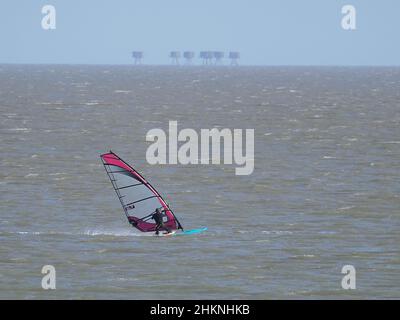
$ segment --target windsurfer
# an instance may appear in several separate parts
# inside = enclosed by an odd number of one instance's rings
[[[169,233],[171,232],[169,228],[165,226],[164,222],[163,221],[163,214],[159,208],[157,208],[155,212],[152,216],[152,218],[155,222],[156,223],[155,234],[157,235],[159,234],[159,230],[166,230],[168,234]]]

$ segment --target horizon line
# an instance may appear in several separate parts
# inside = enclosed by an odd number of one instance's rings
[[[148,63],[137,64],[131,63],[71,63],[53,62],[49,63],[35,62],[1,62],[0,60],[0,65],[37,65],[72,66],[126,66],[139,68],[144,67],[175,67],[173,68],[186,67],[221,68],[228,67],[232,68],[249,67],[400,67],[400,64],[239,64],[235,65],[225,64],[217,64],[219,65],[211,64],[206,65],[200,64],[185,64],[183,63],[179,65],[170,64],[162,63],[164,64]]]

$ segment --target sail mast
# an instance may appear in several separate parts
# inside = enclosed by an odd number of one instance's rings
[[[115,186],[115,181],[116,181],[114,177],[112,172],[109,172],[109,171],[102,157],[100,156],[104,167],[109,178],[116,193],[123,209],[125,214],[128,219],[129,216],[127,210],[124,205],[122,201],[122,197],[116,185]],[[110,152],[111,154],[111,149]]]

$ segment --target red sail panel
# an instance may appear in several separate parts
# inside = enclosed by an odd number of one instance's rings
[[[154,187],[141,175],[134,169],[114,153],[111,152],[106,154],[100,155],[108,175],[117,194],[120,200],[121,204],[130,223],[139,230],[145,232],[155,231],[156,225],[154,221],[150,218],[158,207],[164,214],[164,225],[171,230],[181,228],[180,224],[164,200]]]

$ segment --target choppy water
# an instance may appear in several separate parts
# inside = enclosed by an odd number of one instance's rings
[[[0,298],[85,298],[166,299],[229,298],[400,298],[399,210],[400,206],[400,68],[280,68],[242,67],[236,68],[96,66],[21,66],[1,65],[0,70]],[[178,120],[178,128],[255,128],[255,172],[250,176],[235,176],[233,165],[179,165],[149,166],[145,160],[147,130],[158,127],[167,129],[169,120]],[[99,159],[99,154],[111,148],[132,164],[165,194],[186,228],[209,226],[209,231],[198,236],[159,238],[139,234],[129,227]],[[352,291],[341,290],[341,267],[347,264],[353,264],[357,271],[357,289]],[[41,290],[41,267],[47,264],[55,265],[57,274],[57,290]]]

